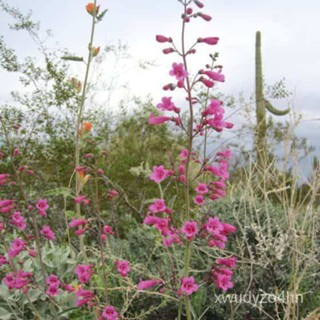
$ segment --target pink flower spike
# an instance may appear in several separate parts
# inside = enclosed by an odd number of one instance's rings
[[[172,66],[172,71],[171,69],[169,73],[172,77],[173,76],[179,81],[184,79],[187,78],[188,74],[186,70],[184,69],[184,65],[183,63],[177,64],[179,63],[173,63]]]
[[[145,281],[140,280],[140,282],[138,284],[138,290],[145,290],[153,287],[163,282],[160,280],[143,280]]]
[[[186,236],[188,240],[192,240],[196,236],[198,232],[197,227],[197,222],[195,221],[186,221],[184,225],[181,230]]]
[[[193,276],[189,277],[183,277],[181,280],[181,285],[180,290],[188,296],[195,292],[197,292],[199,288],[200,287],[196,284]]]
[[[171,120],[171,117],[165,116],[160,116],[156,117],[152,112],[149,117],[148,122],[151,125],[158,125],[162,124]]]
[[[172,38],[163,36],[164,35],[156,35],[156,41],[160,43],[170,42],[170,43],[172,42]]]
[[[218,43],[219,39],[219,37],[208,37],[204,38],[198,38],[198,42],[201,43],[202,43],[202,42],[207,44],[210,45],[216,45]]]

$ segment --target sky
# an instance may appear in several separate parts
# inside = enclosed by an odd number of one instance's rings
[[[277,106],[284,109],[289,105],[302,115],[302,121],[296,131],[298,135],[307,137],[310,142],[317,147],[317,155],[320,151],[320,142],[318,138],[320,131],[320,107],[320,38],[316,31],[320,29],[320,0],[202,0],[205,4],[204,12],[212,15],[213,19],[208,23],[200,19],[196,19],[188,25],[187,34],[189,39],[217,35],[220,39],[218,46],[213,49],[219,52],[219,63],[223,65],[226,82],[218,88],[224,93],[237,96],[242,92],[249,97],[254,89],[254,60],[255,32],[259,29],[262,33],[262,47],[263,69],[266,82],[271,84],[283,78],[286,79],[287,88],[294,94],[290,101],[277,102]],[[120,82],[127,83],[131,92],[140,96],[151,95],[155,100],[159,100],[163,94],[161,87],[169,80],[168,71],[177,57],[165,56],[161,53],[163,46],[155,42],[155,34],[162,34],[179,40],[181,6],[177,0],[101,0],[97,2],[103,8],[107,8],[108,12],[104,20],[97,27],[95,42],[96,46],[115,44],[118,40],[127,45],[134,61],[142,60],[154,62],[154,66],[145,71],[133,66],[133,62],[127,61],[119,65],[117,72]],[[90,29],[90,18],[84,9],[87,0],[6,0],[13,6],[19,7],[24,13],[32,9],[34,20],[40,20],[42,30],[51,29],[55,36],[46,43],[53,50],[59,46],[81,55],[85,55]],[[0,12],[0,34],[4,36],[8,44],[24,55],[37,55],[35,48],[26,35],[14,33],[8,30],[7,24],[12,20]],[[201,68],[208,62],[207,57],[210,49],[204,46],[198,49],[204,53],[195,56],[190,59],[191,68]],[[6,75],[6,80],[0,72],[0,85],[5,89],[0,92],[0,100],[7,99],[7,94],[15,85],[15,81]],[[108,78],[114,71],[106,64],[105,70],[101,69],[102,76]],[[81,75],[81,70],[74,70]]]

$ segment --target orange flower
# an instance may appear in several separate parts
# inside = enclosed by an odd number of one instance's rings
[[[99,10],[99,7],[101,6],[96,6],[96,7],[95,9],[94,3],[89,3],[86,5],[86,9],[89,14],[93,16],[96,16],[98,14]]]
[[[92,57],[96,57],[99,53],[100,51],[100,47],[92,47],[91,51]]]
[[[82,126],[85,132],[89,132],[92,128],[92,124],[90,122],[86,121],[82,124]]]

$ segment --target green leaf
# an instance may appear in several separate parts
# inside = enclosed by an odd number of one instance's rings
[[[8,320],[13,319],[12,316],[14,315],[5,309],[4,308],[0,308],[0,319],[3,320]]]
[[[97,22],[101,22],[103,19],[108,10],[106,9],[107,10],[103,10],[97,17]]]

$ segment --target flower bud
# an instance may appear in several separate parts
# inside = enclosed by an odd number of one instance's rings
[[[199,16],[202,18],[206,21],[210,21],[212,18],[212,17],[206,14],[200,13],[198,13],[198,17]]]
[[[205,38],[198,38],[198,42],[203,42],[209,45],[216,45],[218,43],[219,39],[218,37],[207,37]]]
[[[166,37],[162,35],[156,35],[156,41],[160,43],[170,42],[170,43],[172,42],[172,38],[170,37]]]
[[[98,15],[99,11],[99,7],[101,6],[97,6],[95,7],[94,3],[89,3],[86,5],[86,9],[89,14],[93,16],[94,16]]]
[[[204,6],[204,4],[197,0],[194,0],[194,2],[199,8],[203,8]]]
[[[174,52],[176,51],[172,48],[166,48],[161,51],[165,54],[169,54]]]

